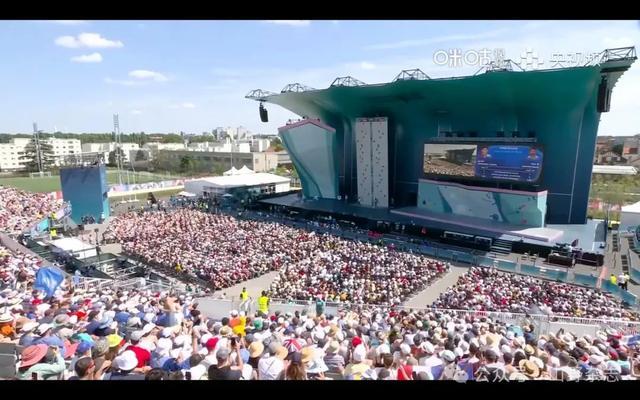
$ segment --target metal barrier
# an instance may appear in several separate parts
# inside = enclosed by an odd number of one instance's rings
[[[570,327],[575,332],[585,332],[592,335],[598,330],[603,330],[607,328],[617,329],[624,334],[633,334],[640,331],[640,321],[631,321],[594,318],[589,318],[535,314],[467,310],[397,306],[391,306],[367,304],[334,303],[326,302],[324,313],[334,315],[341,311],[354,310],[358,311],[379,309],[384,311],[395,310],[419,311],[439,313],[446,313],[457,318],[473,317],[477,318],[486,317],[509,324],[535,323],[540,329],[539,334],[548,333],[554,333],[558,326]],[[214,318],[228,317],[231,310],[242,310],[240,300],[203,298],[199,300],[200,308],[207,316]],[[297,311],[315,314],[315,303],[311,301],[296,300],[290,301],[279,299],[272,299],[269,308],[270,313],[277,311],[284,313]],[[253,311],[257,310],[257,301],[249,301],[248,310]]]

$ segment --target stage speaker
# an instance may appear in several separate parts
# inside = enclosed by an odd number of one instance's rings
[[[445,137],[452,137],[452,132],[443,132],[445,133]]]
[[[528,133],[528,138],[535,138],[536,136],[535,132],[531,131],[529,132]]]
[[[503,131],[500,131],[496,132],[496,137],[500,137],[501,138],[505,137],[505,132]]]
[[[262,122],[268,122],[268,113],[266,109],[262,103],[261,102],[259,108],[260,118]]]
[[[602,77],[601,83],[600,84],[598,90],[597,108],[598,112],[608,112],[610,107],[610,92],[608,86],[608,81],[606,77]]]
[[[519,138],[520,136],[520,135],[519,131],[512,131],[512,137],[515,138]]]
[[[478,133],[474,131],[470,132],[469,133],[469,137],[475,138],[478,137]]]

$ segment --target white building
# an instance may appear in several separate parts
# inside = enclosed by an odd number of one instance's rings
[[[107,143],[86,143],[82,144],[82,152],[89,153],[104,153],[105,160],[108,160],[109,153],[117,148],[117,143],[113,142]],[[136,143],[122,143],[121,146],[124,155],[122,161],[127,163],[130,161],[135,160],[135,155],[140,148],[140,146]],[[131,154],[133,154],[133,158],[131,158]]]
[[[263,152],[267,150],[270,146],[271,142],[269,139],[252,139],[251,142],[251,151],[256,152]]]
[[[10,143],[0,144],[0,170],[20,170],[24,168],[24,163],[29,160],[20,159],[24,154],[26,148],[32,140],[31,138],[13,138]],[[55,166],[61,166],[65,156],[82,153],[81,141],[77,139],[69,139],[50,138],[41,141],[52,146],[52,154]]]
[[[30,139],[17,138],[8,143],[0,143],[0,171],[13,171],[23,169],[25,160],[20,159],[27,144],[29,143]]]
[[[159,151],[164,150],[185,150],[186,148],[185,143],[167,143],[152,142],[144,144],[143,148],[149,151],[149,160],[156,158],[158,155]]]

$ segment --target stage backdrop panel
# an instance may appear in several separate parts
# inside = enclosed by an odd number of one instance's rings
[[[279,133],[283,143],[288,152],[301,180],[302,191],[305,198],[316,198],[337,199],[339,192],[338,188],[339,176],[338,161],[336,157],[339,154],[335,129],[319,121],[308,119],[279,128]]]
[[[545,221],[547,192],[529,192],[502,190],[460,185],[460,184],[426,180],[419,180],[418,207],[432,212],[451,215],[456,215],[480,218],[515,225],[519,225],[531,227],[543,227]]]
[[[84,167],[64,168],[60,170],[60,177],[63,196],[63,199],[71,204],[71,218],[80,225],[82,217],[92,215],[97,222],[102,214],[105,218],[109,216],[110,210],[108,196],[108,188],[106,176],[106,170],[104,165],[98,165]]]

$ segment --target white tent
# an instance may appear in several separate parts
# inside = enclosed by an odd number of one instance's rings
[[[235,167],[233,167],[229,170],[228,170],[222,174],[225,176],[237,175],[238,171]]]
[[[195,194],[190,192],[184,191],[182,191],[178,193],[179,196],[188,197],[194,197],[197,195]]]
[[[250,174],[254,174],[255,172],[247,167],[248,166],[244,165],[243,166],[240,170],[239,169],[237,174],[239,175]]]
[[[633,204],[621,207],[620,220],[620,230],[626,230],[630,228],[634,228],[640,224],[640,202],[638,202]]]

